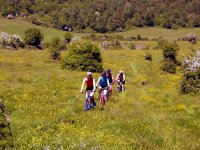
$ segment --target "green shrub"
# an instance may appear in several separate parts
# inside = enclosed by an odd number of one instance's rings
[[[25,31],[25,36],[24,40],[26,44],[34,46],[36,46],[40,45],[41,42],[44,38],[43,34],[41,33],[39,29],[34,28],[30,28]]]
[[[60,51],[64,49],[64,45],[63,44],[59,38],[55,37],[56,38],[53,38],[50,44],[49,53],[50,51],[50,58],[55,60],[59,60],[60,58]]]
[[[70,32],[66,32],[64,36],[65,40],[69,43],[71,40],[73,36],[72,35]]]
[[[160,38],[158,41],[157,49],[158,47],[158,49],[162,49],[169,43],[166,39]]]
[[[173,24],[172,27],[173,30],[175,30],[179,29],[179,26],[175,24]]]
[[[174,62],[175,64],[177,60],[176,61],[176,57],[177,53],[176,53],[179,49],[178,45],[175,43],[169,43],[165,45],[163,49],[163,54],[164,60],[170,60]]]
[[[115,39],[111,42],[110,46],[112,46],[109,48],[114,49],[122,49],[120,41],[116,39]]]
[[[152,55],[149,53],[145,53],[144,56],[144,60],[147,60],[152,61]]]
[[[69,47],[69,51],[65,58],[62,61],[61,65],[63,69],[75,70],[86,71],[98,72],[102,71],[102,60],[99,48],[95,45],[90,42],[86,41],[76,41],[78,42],[73,42]]]
[[[97,37],[95,33],[92,33],[92,35],[91,33],[89,37],[92,39],[95,39]]]
[[[165,60],[162,65],[161,69],[165,72],[172,74],[176,73],[176,65],[173,61],[169,60]]]
[[[19,45],[19,47],[24,48],[25,48],[25,46],[24,42],[20,42]]]
[[[129,48],[132,50],[134,50],[136,46],[135,43],[130,43]]]
[[[181,93],[186,94],[191,93],[195,93],[200,92],[200,79],[191,79],[189,80],[183,79],[181,83],[181,87],[180,85],[181,89],[180,87]]]
[[[138,40],[141,40],[142,38],[140,34],[138,34],[137,37]]]

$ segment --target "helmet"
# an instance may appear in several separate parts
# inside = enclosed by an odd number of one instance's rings
[[[121,70],[120,69],[119,74],[122,74],[124,72]]]
[[[92,75],[92,72],[87,72],[86,75],[87,77]]]
[[[110,71],[112,70],[108,69],[107,68],[106,73],[110,74],[112,72]]]
[[[101,74],[102,77],[105,77],[106,75],[105,71],[104,73],[103,71]]]

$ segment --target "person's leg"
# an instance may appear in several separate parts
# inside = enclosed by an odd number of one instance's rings
[[[93,105],[93,109],[94,108],[96,107],[96,103],[94,99],[94,92],[91,92],[90,95],[90,99]]]
[[[110,89],[109,93],[110,97],[112,93],[112,85],[110,85]]]
[[[124,92],[125,88],[125,81],[122,81],[122,89]]]
[[[120,86],[120,82],[122,81],[118,80],[117,79],[118,86]]]

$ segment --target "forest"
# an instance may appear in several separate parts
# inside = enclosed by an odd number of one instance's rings
[[[17,17],[18,16],[22,17],[28,21],[38,25],[43,25],[52,27],[59,28],[65,25],[69,26],[81,31],[88,28],[93,30],[97,32],[103,33],[111,31],[121,31],[125,29],[129,29],[133,27],[158,26],[169,29],[177,29],[181,27],[200,27],[200,1],[198,0],[11,0],[0,0],[0,11],[1,15],[5,17],[10,14]]]

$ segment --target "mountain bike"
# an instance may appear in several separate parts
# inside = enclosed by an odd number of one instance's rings
[[[96,106],[96,104],[94,100],[92,102],[91,97],[90,95],[92,91],[87,90],[86,92],[85,90],[85,96],[86,94],[84,105],[85,110],[87,111],[91,109],[91,108],[95,108]]]
[[[103,110],[103,108],[108,98],[108,88],[101,88],[100,91],[99,95],[99,99],[101,104],[102,105],[101,110]]]
[[[125,85],[122,84],[122,82],[119,82],[117,86],[117,87],[116,91],[119,92],[124,92],[125,90]],[[117,82],[117,81],[116,80],[116,82]]]

